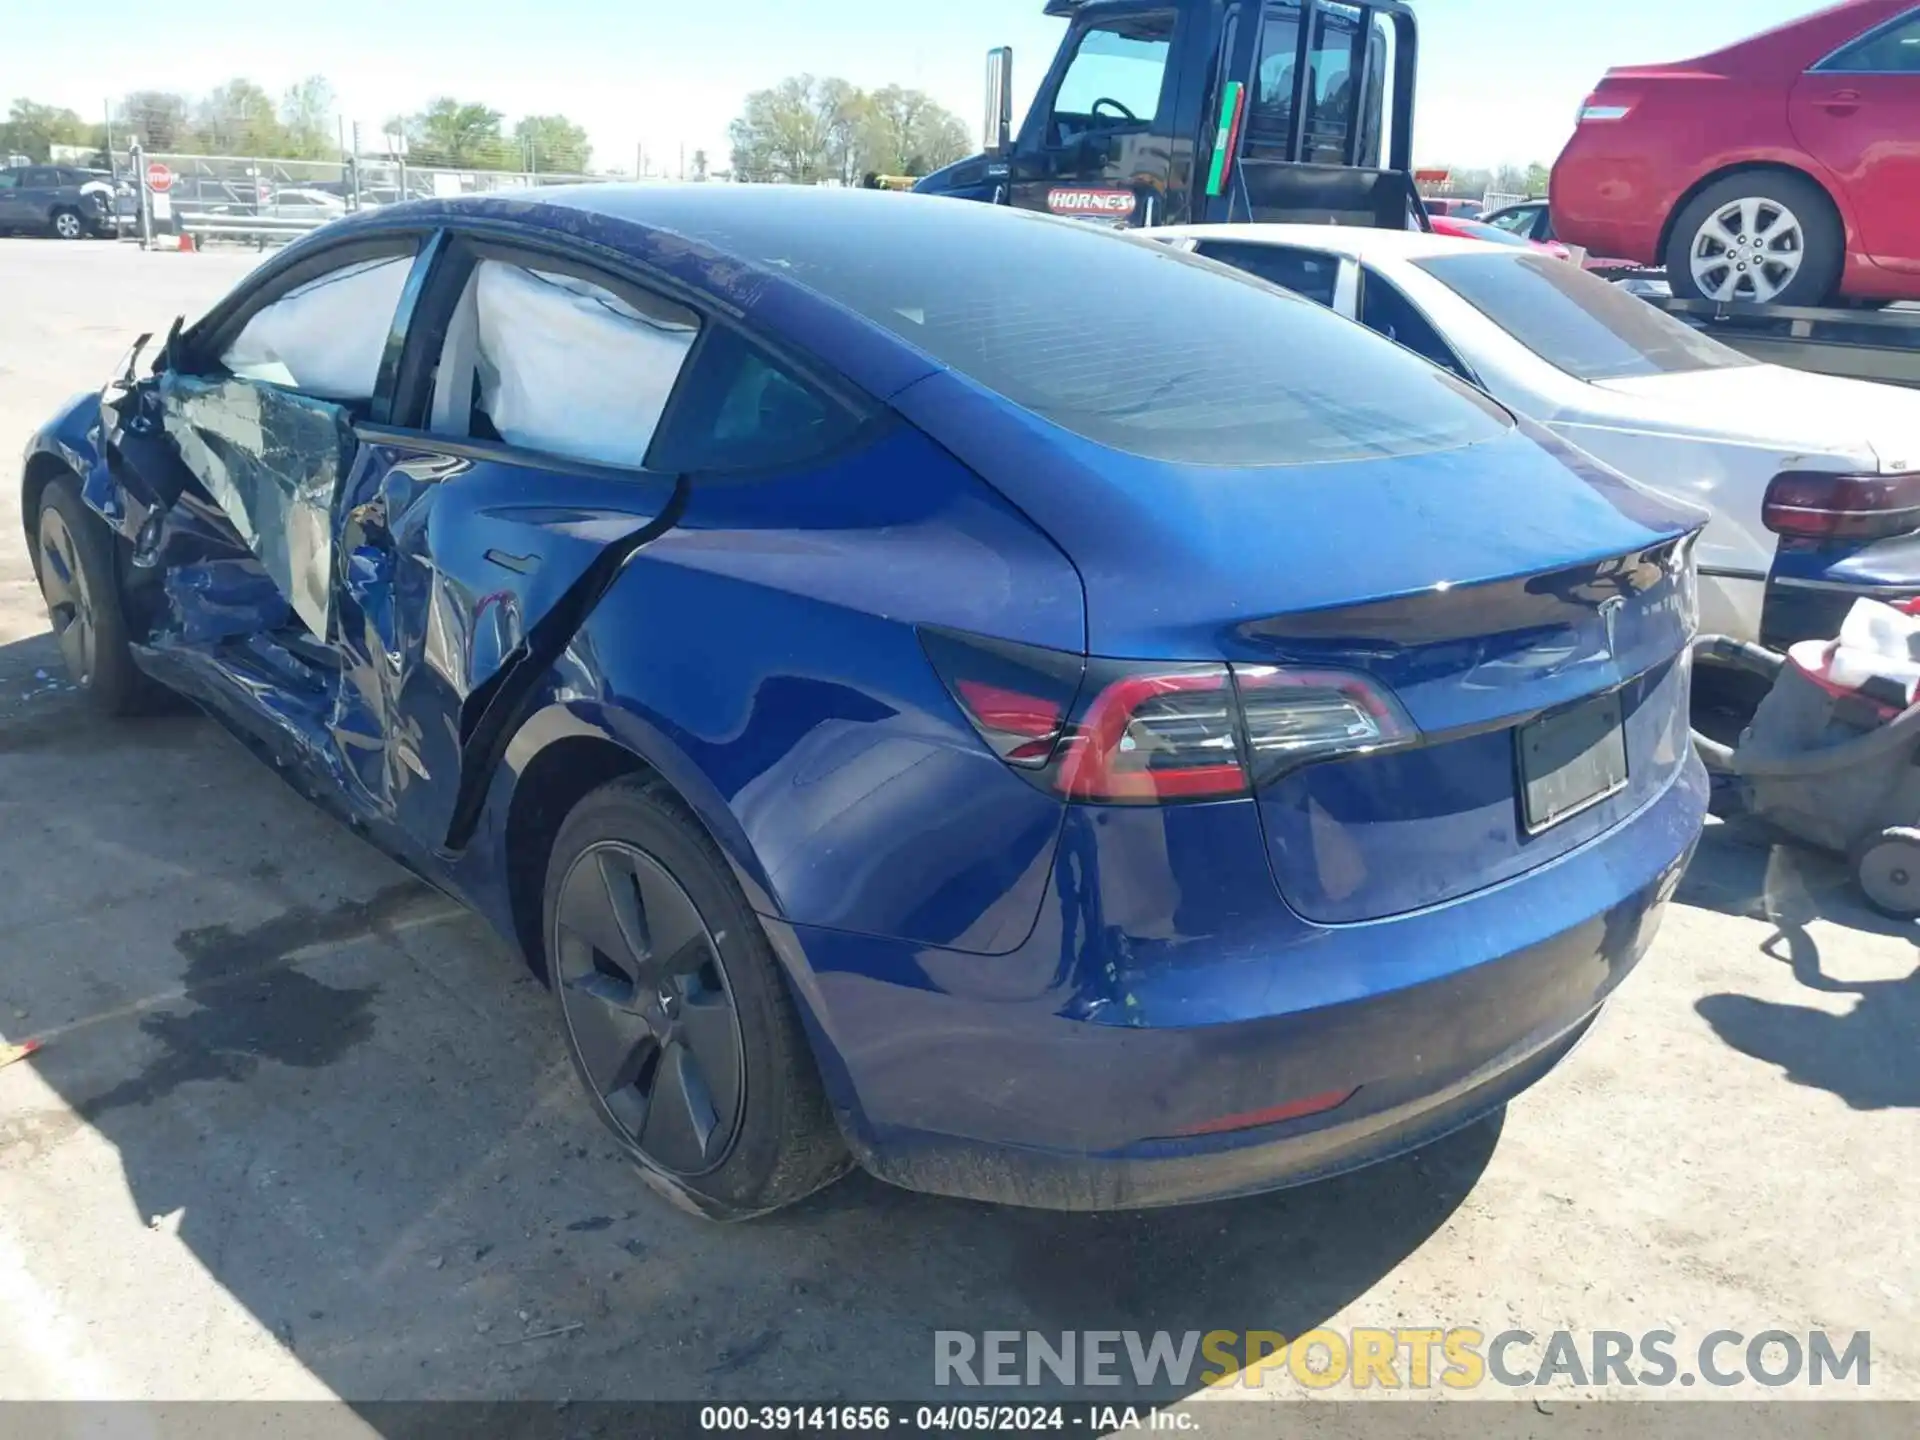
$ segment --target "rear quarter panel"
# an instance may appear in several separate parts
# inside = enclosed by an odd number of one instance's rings
[[[1621,120],[1581,123],[1556,162],[1549,184],[1556,238],[1592,252],[1652,265],[1661,263],[1664,240],[1679,208],[1700,186],[1719,175],[1744,166],[1775,165],[1806,175],[1836,200],[1854,251],[1852,214],[1834,177],[1800,147],[1788,124],[1788,86],[1703,72],[1610,78],[1598,93],[1604,103],[1633,104],[1632,114]]]
[[[930,623],[1076,652],[1085,649],[1084,604],[1077,574],[1058,549],[968,470],[904,424],[856,455],[788,476],[695,485],[680,525],[639,551],[580,631],[555,673],[546,710],[533,717],[507,754],[508,769],[521,773],[544,745],[577,733],[608,737],[658,770],[694,809],[729,859],[756,909],[794,922],[991,954],[1013,950],[1029,935],[1050,873],[1064,806],[1004,766],[973,734],[922,651],[915,625]]]

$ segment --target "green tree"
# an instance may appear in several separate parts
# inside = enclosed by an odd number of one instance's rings
[[[562,115],[528,115],[515,124],[513,134],[515,142],[526,157],[523,162],[527,168],[541,172],[586,173],[592,152],[585,129]]]
[[[709,178],[709,161],[705,149],[696,149],[693,153],[691,159],[691,179],[696,182],[706,182]]]
[[[285,92],[280,107],[280,119],[286,144],[286,153],[296,158],[315,159],[330,158],[338,153],[339,141],[335,119],[335,96],[330,84],[323,76],[313,75],[301,80]]]
[[[970,148],[967,130],[960,118],[936,103],[923,91],[889,85],[866,96],[860,136],[861,170],[888,175],[923,175],[965,156]]]
[[[862,116],[863,95],[845,81],[802,75],[784,79],[772,88],[748,94],[742,113],[729,127],[734,177],[740,181],[815,184],[828,178],[849,182],[858,174],[856,137]]]
[[[258,83],[237,77],[209,92],[196,109],[196,123],[201,145],[211,154],[281,156],[289,151],[287,135],[272,98]]]
[[[171,92],[143,90],[129,93],[121,103],[115,126],[117,142],[123,144],[136,140],[148,152],[181,152],[199,148],[190,119],[190,106],[185,96]]]
[[[42,104],[21,97],[13,101],[6,122],[0,122],[0,156],[17,153],[26,155],[33,161],[44,163],[50,159],[49,149],[53,145],[86,145],[90,140],[89,128],[73,110]]]
[[[502,113],[482,104],[438,96],[423,111],[409,118],[405,125],[410,157],[423,164],[495,169],[511,168],[512,148],[501,132]]]

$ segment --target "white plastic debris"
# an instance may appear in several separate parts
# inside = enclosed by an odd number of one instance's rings
[[[1828,668],[1829,678],[1836,684],[1855,690],[1876,676],[1899,684],[1910,702],[1920,684],[1920,620],[1877,600],[1857,599],[1844,620]]]

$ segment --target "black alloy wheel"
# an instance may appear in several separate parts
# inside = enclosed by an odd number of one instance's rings
[[[670,1175],[692,1179],[724,1163],[739,1132],[744,1077],[740,1018],[715,940],[686,890],[658,862],[631,844],[604,840],[577,857],[561,885],[554,922],[554,975],[566,1023],[583,1077],[615,1127],[644,1159]]]
[[[72,531],[59,507],[48,505],[41,509],[38,529],[40,581],[49,619],[71,680],[83,689],[90,688],[94,673],[97,642],[93,600],[85,567]]]
[[[34,528],[36,569],[48,616],[70,678],[96,710],[108,716],[128,716],[162,708],[165,694],[140,671],[133,658],[117,569],[117,548],[122,543],[82,499],[77,478],[65,473],[48,482],[41,494]]]

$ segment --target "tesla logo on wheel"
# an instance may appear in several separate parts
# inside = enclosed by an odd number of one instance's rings
[[[1053,213],[1063,215],[1088,215],[1113,216],[1130,214],[1136,205],[1136,196],[1131,190],[1059,188],[1051,190],[1047,197],[1047,207]]]

